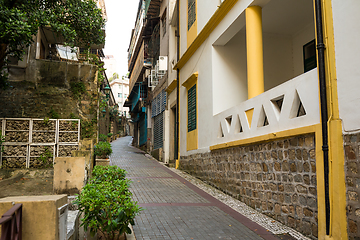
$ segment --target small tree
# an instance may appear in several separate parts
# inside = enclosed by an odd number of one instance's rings
[[[45,27],[50,27],[55,35],[61,36],[68,45],[73,46],[79,46],[88,47],[92,44],[102,44],[105,40],[103,32],[105,21],[102,17],[101,9],[97,8],[95,0],[68,0],[64,1],[60,0],[0,0],[0,79],[5,79],[3,69],[9,56],[13,56],[19,60],[24,53],[24,49],[32,43],[39,28]]]

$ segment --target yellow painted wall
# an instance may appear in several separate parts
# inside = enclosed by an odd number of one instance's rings
[[[186,139],[187,147],[187,151],[192,150],[198,149],[198,109],[196,109],[196,129],[190,132],[187,132]],[[182,84],[185,88],[186,86],[187,91],[196,84],[197,84],[198,73],[197,72],[193,74]],[[198,95],[198,85],[196,85],[196,108],[198,108],[198,99],[197,101]],[[188,121],[186,125],[187,127],[188,125]],[[185,109],[188,109],[188,105],[187,108]],[[188,117],[185,118],[188,119]]]
[[[187,47],[189,47],[195,39],[197,36],[197,16],[198,18],[197,9],[197,0],[195,1],[196,15],[196,19],[192,26],[187,31]],[[187,23],[188,21],[188,13],[187,15]]]

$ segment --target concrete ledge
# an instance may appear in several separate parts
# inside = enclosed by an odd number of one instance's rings
[[[96,159],[96,164],[94,165],[99,166],[109,166],[110,164],[110,159]]]
[[[30,196],[12,197],[8,197],[0,199],[0,216],[10,209],[14,204],[23,203],[22,218],[22,239],[25,240],[43,239],[50,240],[59,240],[59,217],[58,208],[67,204],[67,195],[45,195],[43,196]]]

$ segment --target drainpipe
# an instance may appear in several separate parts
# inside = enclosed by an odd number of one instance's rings
[[[177,90],[176,95],[177,93],[176,112],[176,137],[175,158],[178,162],[180,159],[180,153],[179,148],[180,150],[179,129],[179,122],[180,108],[179,106],[180,102],[179,98],[180,94],[180,70],[181,69],[177,68]],[[177,62],[179,61],[180,57],[180,7],[179,0],[176,1],[177,13],[178,16],[177,21],[177,27],[176,31],[177,45]]]
[[[323,37],[322,14],[321,0],[315,0],[315,12],[316,22],[317,50],[319,82],[320,92],[321,119],[322,131],[322,140],[323,144],[322,148],[323,154],[324,168],[325,198],[325,202],[326,224],[326,235],[330,235],[330,208],[329,185],[329,160],[328,131],[328,127],[327,123],[328,119],[327,98],[326,89],[325,64],[325,59],[324,55],[325,47]]]

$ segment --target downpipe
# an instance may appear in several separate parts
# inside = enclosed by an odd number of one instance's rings
[[[327,99],[326,86],[325,63],[325,47],[323,35],[322,12],[321,0],[315,0],[315,7],[316,29],[317,42],[316,47],[317,47],[318,71],[319,77],[320,99],[320,103],[322,134],[322,146],[324,166],[324,174],[325,196],[325,204],[326,226],[326,235],[330,235],[330,210],[329,183],[329,157],[328,134],[328,118]]]

